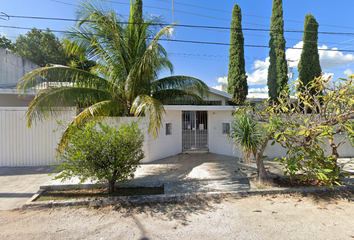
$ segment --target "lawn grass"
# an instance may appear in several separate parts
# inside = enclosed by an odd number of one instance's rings
[[[36,199],[36,201],[40,201],[63,200],[77,199],[94,198],[103,198],[119,196],[126,196],[149,195],[155,195],[164,194],[164,186],[160,187],[138,187],[116,188],[116,192],[109,194],[107,192],[107,188],[91,189],[72,189],[56,191],[45,191],[40,194],[39,198]]]

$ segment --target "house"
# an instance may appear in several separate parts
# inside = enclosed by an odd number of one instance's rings
[[[235,108],[226,104],[233,95],[211,88],[208,97],[206,100],[206,105],[164,105],[166,112],[164,118],[163,129],[160,129],[158,141],[154,141],[150,135],[145,134],[145,146],[146,158],[142,161],[147,162],[156,160],[181,153],[186,153],[195,152],[193,153],[208,152],[233,156],[238,156],[238,150],[233,148],[232,140],[227,140],[227,135],[232,119],[232,112]]]
[[[207,152],[238,157],[242,156],[241,150],[234,147],[232,140],[226,139],[233,118],[232,113],[236,107],[228,104],[233,95],[211,88],[203,106],[197,103],[179,101],[164,103],[166,113],[163,117],[163,125],[159,133],[159,137],[156,141],[147,131],[148,125],[147,118],[140,118],[139,125],[145,137],[144,145],[145,157],[142,162],[149,162],[182,153],[203,153]],[[40,67],[10,52],[0,48],[0,68],[1,72],[0,79],[0,166],[36,166],[52,164],[57,146],[61,136],[62,129],[53,133],[58,127],[55,119],[35,125],[31,130],[27,130],[26,121],[23,117],[30,103],[34,99],[35,91],[31,92],[26,98],[18,97],[18,91],[14,89],[19,79],[27,73]],[[264,154],[270,158],[286,156],[286,150],[276,143],[273,147],[269,144]],[[58,120],[65,122],[71,121],[76,116],[76,109],[68,108]],[[341,157],[353,156],[353,148],[347,144],[339,149]],[[127,123],[137,118],[127,117],[109,119],[114,124]],[[254,104],[267,100],[265,94],[256,94],[253,98]],[[330,153],[330,148],[326,145],[326,150]],[[345,136],[338,136],[339,141]]]

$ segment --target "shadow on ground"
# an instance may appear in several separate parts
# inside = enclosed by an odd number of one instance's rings
[[[219,208],[216,206],[225,200],[222,199],[211,199],[207,200],[191,200],[183,202],[155,203],[136,204],[128,203],[117,204],[117,205],[106,207],[110,210],[114,210],[118,212],[123,213],[125,217],[129,217],[140,214],[145,214],[151,217],[156,218],[160,218],[167,221],[171,221],[176,220],[180,221],[182,225],[188,225],[189,223],[188,216],[193,214],[196,215],[201,215],[205,213],[205,212],[214,211]]]

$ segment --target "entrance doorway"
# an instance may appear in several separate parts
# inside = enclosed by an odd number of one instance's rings
[[[187,150],[208,149],[208,122],[207,111],[182,111],[182,146],[183,150]]]

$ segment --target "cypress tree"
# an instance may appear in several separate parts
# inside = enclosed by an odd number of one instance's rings
[[[235,4],[232,11],[231,32],[230,39],[229,58],[228,81],[228,93],[233,94],[233,100],[237,103],[241,103],[245,101],[247,96],[248,92],[247,78],[245,70],[244,47],[244,39],[242,31],[241,23],[242,19],[241,13],[241,9],[239,5]]]
[[[285,56],[285,45],[284,32],[283,28],[284,24],[283,17],[282,0],[273,0],[272,13],[271,19],[270,34],[270,38],[269,45],[270,49],[269,53],[270,59],[270,64],[268,70],[268,76],[267,83],[269,91],[269,96],[273,101],[277,101],[277,96],[278,98],[280,92],[286,87],[288,82],[288,78],[287,73],[288,73],[286,57]]]
[[[320,77],[322,72],[319,59],[318,48],[317,44],[318,38],[318,29],[319,25],[313,15],[307,14],[305,17],[304,31],[303,36],[303,48],[299,64],[298,63],[299,78],[303,86],[305,86],[316,77]]]

